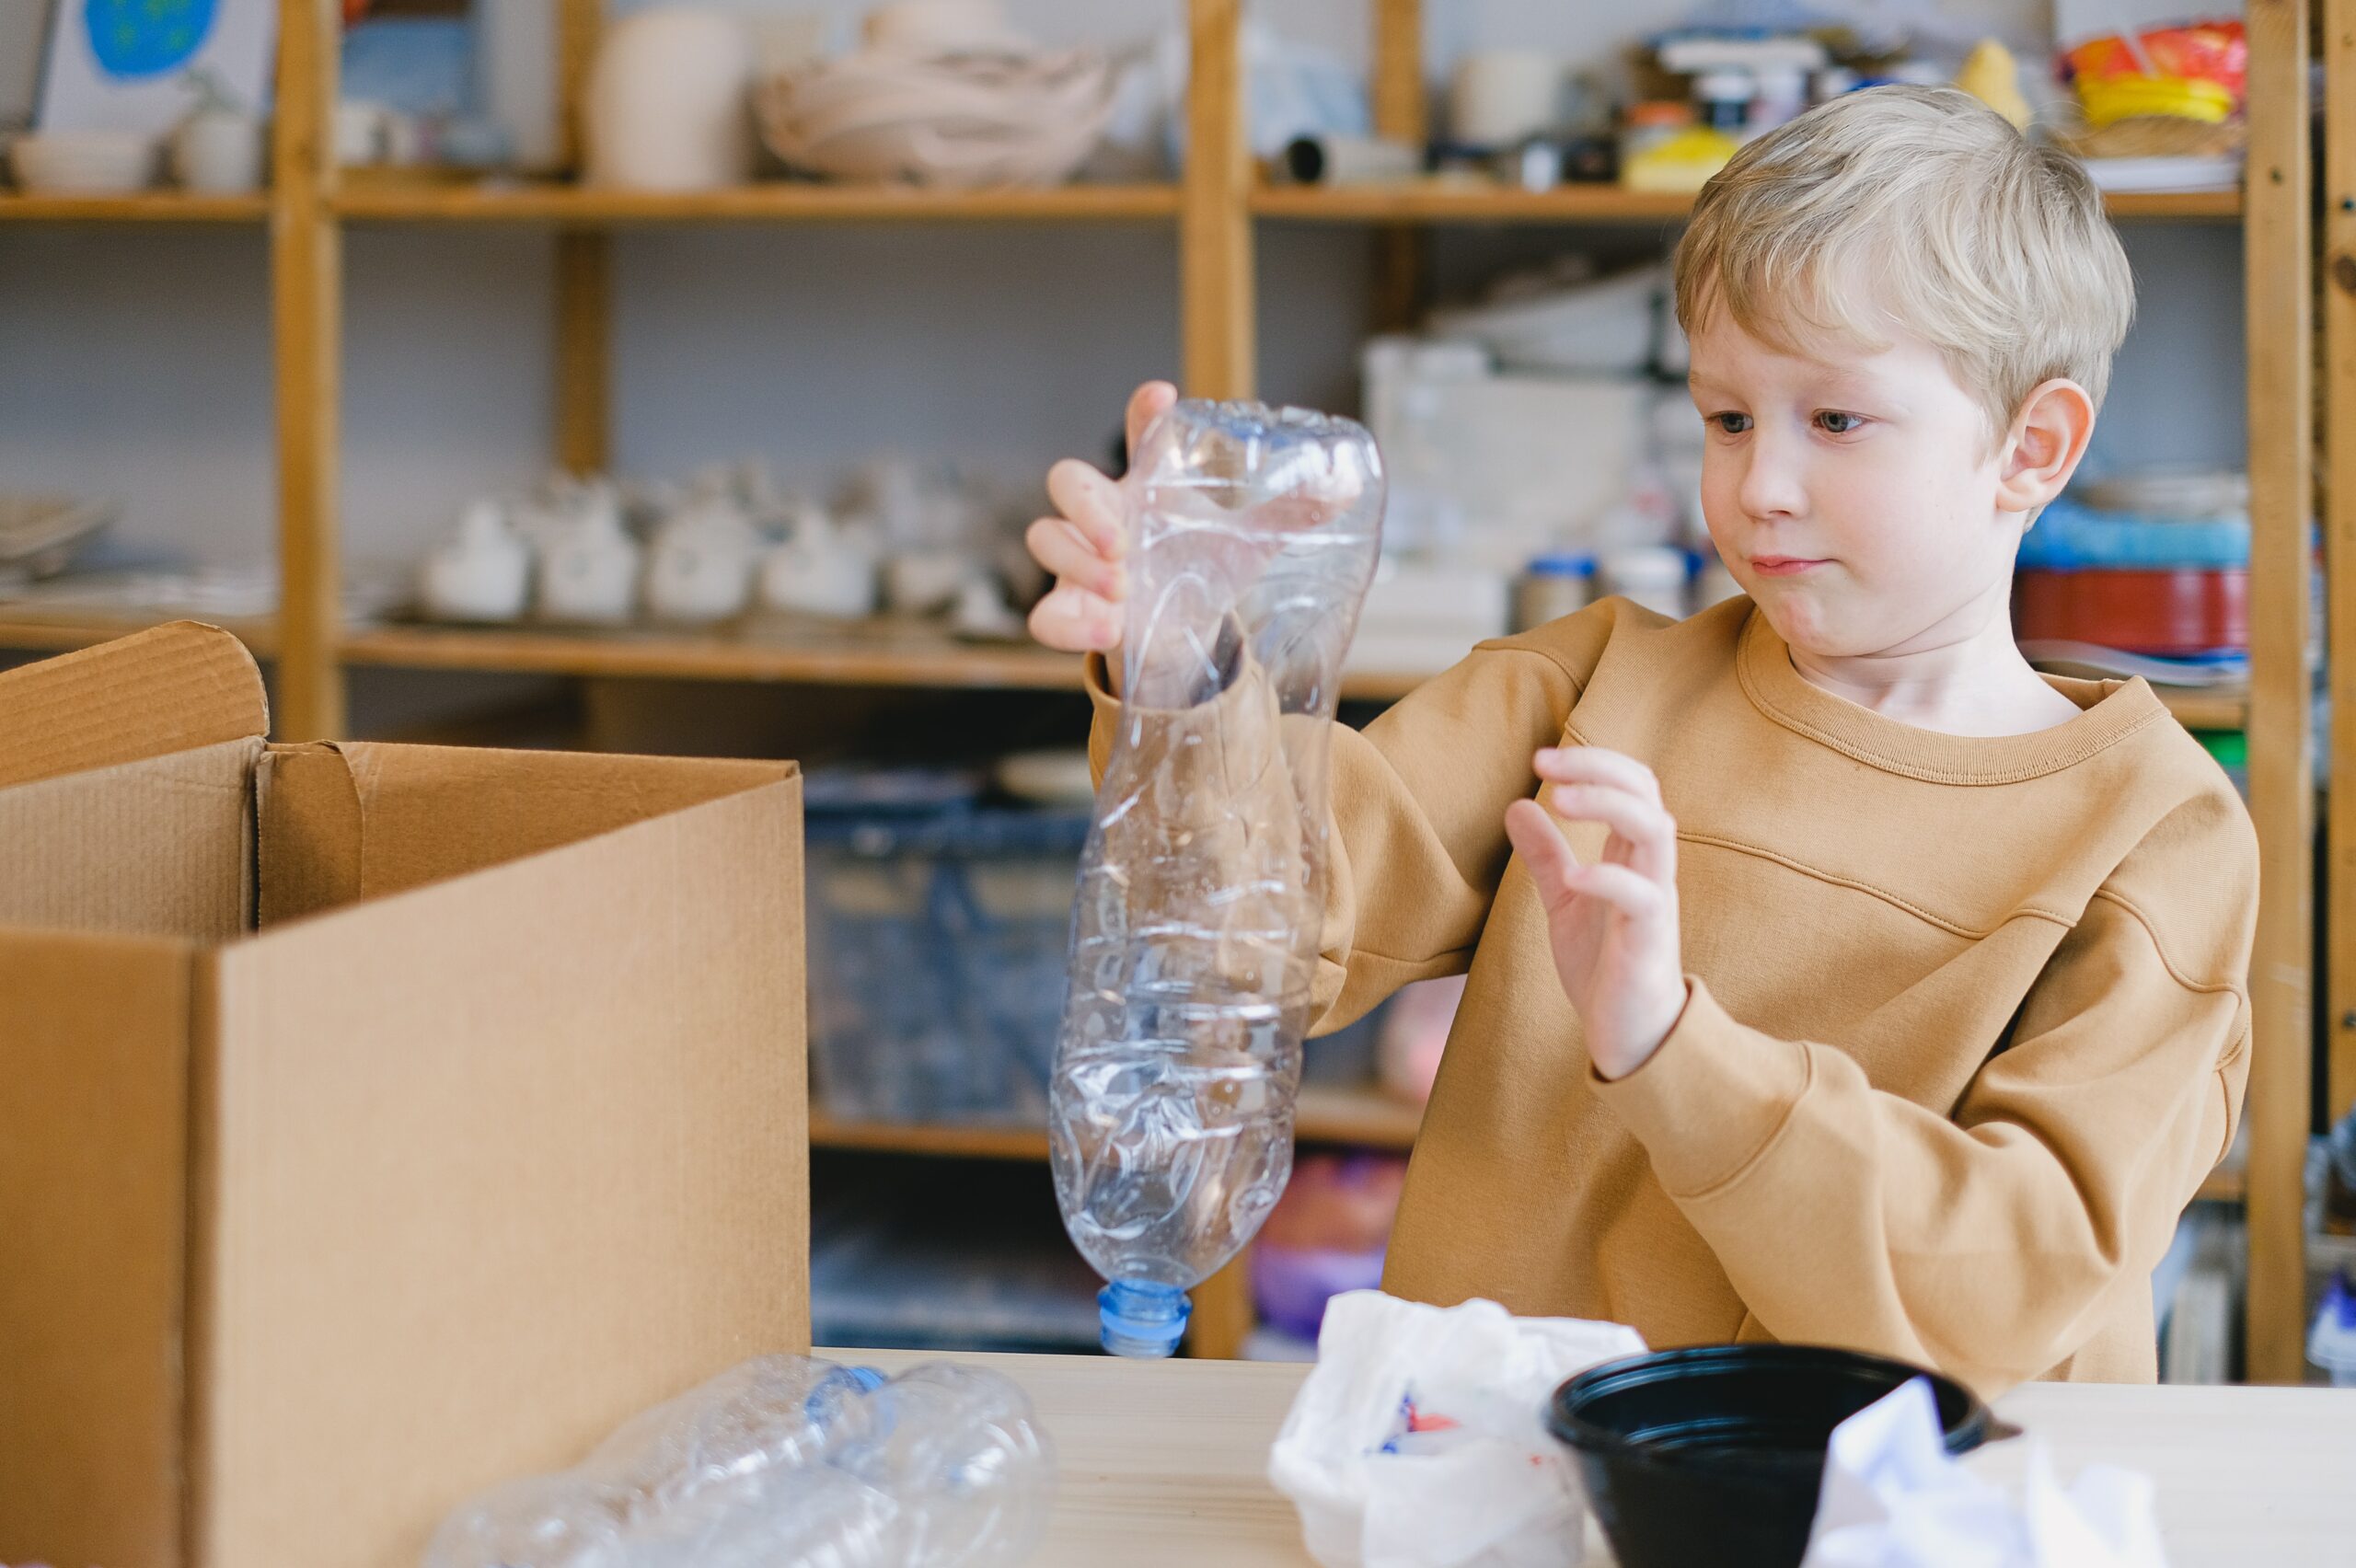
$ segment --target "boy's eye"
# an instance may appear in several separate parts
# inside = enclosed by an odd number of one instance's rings
[[[1706,416],[1704,422],[1725,434],[1738,434],[1748,431],[1751,426],[1752,421],[1750,415],[1737,412],[1721,412]]]
[[[1815,416],[1818,426],[1829,433],[1842,434],[1853,432],[1866,422],[1862,416],[1837,410],[1825,410]]]

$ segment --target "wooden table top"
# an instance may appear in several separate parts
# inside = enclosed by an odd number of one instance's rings
[[[1003,1372],[1027,1389],[1059,1453],[1055,1516],[1036,1568],[1214,1564],[1218,1568],[1311,1568],[1291,1505],[1265,1481],[1266,1452],[1307,1369],[1304,1366],[1205,1361],[1131,1362],[1085,1356],[956,1355]],[[2356,1389],[2045,1385],[2026,1386],[1998,1402],[1998,1413],[2047,1441],[2064,1483],[2090,1461],[2127,1465],[2153,1476],[2171,1568],[2286,1564],[2356,1566]],[[1996,1444],[1969,1461],[1990,1478],[2016,1486],[2026,1446],[2017,1441]],[[901,1351],[819,1352],[831,1357],[895,1369],[930,1357]],[[1590,1520],[1589,1565],[1609,1564],[1611,1555]]]

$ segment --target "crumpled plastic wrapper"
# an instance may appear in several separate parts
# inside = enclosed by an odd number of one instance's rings
[[[1583,1560],[1585,1501],[1570,1457],[1542,1425],[1543,1406],[1554,1388],[1588,1366],[1646,1350],[1641,1337],[1625,1326],[1565,1319],[1519,1319],[1486,1299],[1443,1309],[1358,1290],[1333,1297],[1322,1320],[1317,1366],[1305,1382],[1271,1451],[1268,1476],[1299,1509],[1308,1552],[1327,1568],[1559,1568]]]
[[[1916,1378],[1844,1422],[1831,1437],[1818,1514],[1803,1568],[2165,1568],[2154,1506],[2154,1483],[2141,1472],[2112,1466],[2090,1465],[2066,1488],[2060,1483],[2045,1447],[2030,1439],[2022,1493],[2017,1499],[1946,1454],[1930,1386]]]

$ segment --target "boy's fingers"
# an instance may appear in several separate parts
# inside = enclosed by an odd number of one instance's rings
[[[1674,878],[1676,835],[1674,821],[1663,808],[1625,790],[1607,785],[1557,785],[1545,790],[1545,804],[1556,815],[1569,821],[1590,821],[1603,824],[1633,848],[1632,867],[1642,875],[1658,882]]]
[[[1133,393],[1126,410],[1126,448],[1132,458],[1148,425],[1177,401],[1177,388],[1169,381],[1154,380],[1140,385]]]
[[[1106,560],[1118,560],[1126,552],[1126,520],[1117,485],[1104,475],[1083,461],[1066,458],[1050,467],[1046,482],[1047,492],[1059,512],[1077,525],[1090,545]]]
[[[1598,746],[1578,745],[1544,748],[1534,754],[1533,768],[1539,778],[1559,784],[1603,784],[1628,790],[1657,804],[1661,800],[1657,780],[1650,768],[1625,755]]]
[[[1043,568],[1064,583],[1074,584],[1109,601],[1123,597],[1125,571],[1118,563],[1105,559],[1086,539],[1077,525],[1062,516],[1040,518],[1032,524],[1025,536],[1026,548]]]
[[[1657,883],[1625,866],[1608,864],[1576,865],[1567,878],[1574,894],[1600,899],[1631,918],[1648,918],[1663,913],[1668,906],[1668,896]]]
[[[1031,612],[1028,622],[1033,637],[1044,645],[1068,652],[1108,651],[1119,645],[1123,619],[1118,608],[1082,588],[1060,584],[1043,597]]]
[[[1550,914],[1573,895],[1568,875],[1578,868],[1576,857],[1564,838],[1551,815],[1533,800],[1521,800],[1509,806],[1504,818],[1508,838],[1529,871]]]

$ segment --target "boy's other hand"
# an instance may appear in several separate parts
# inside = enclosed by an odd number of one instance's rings
[[[1516,801],[1505,815],[1508,836],[1534,881],[1548,919],[1552,951],[1561,982],[1585,1026],[1586,1044],[1598,1075],[1608,1080],[1626,1077],[1651,1057],[1677,1020],[1688,997],[1681,966],[1676,877],[1677,832],[1650,768],[1624,755],[1590,745],[1539,750],[1533,767],[1545,787],[1537,799]],[[1610,830],[1602,861],[1583,865],[1564,837],[1557,821],[1597,823]]]
[[[1057,582],[1031,611],[1030,632],[1042,644],[1066,652],[1111,651],[1120,645],[1126,618],[1127,518],[1117,483],[1088,463],[1066,458],[1052,466],[1045,484],[1058,513],[1035,520],[1026,534],[1027,548]],[[1152,381],[1137,387],[1126,407],[1125,422],[1127,448],[1132,457],[1148,425],[1178,399],[1175,386],[1165,381]]]

